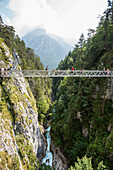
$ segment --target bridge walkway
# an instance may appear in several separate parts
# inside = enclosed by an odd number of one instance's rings
[[[78,70],[73,70],[75,71],[69,70],[54,70],[56,71],[49,70],[45,71],[47,70],[8,70],[10,71],[5,71],[4,74],[2,72],[1,77],[113,77],[113,71],[109,71],[109,72],[101,70],[82,70],[84,71]]]

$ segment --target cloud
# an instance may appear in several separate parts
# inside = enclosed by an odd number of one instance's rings
[[[15,15],[15,16],[11,22],[14,26],[19,34],[22,35],[29,30],[36,27],[36,26],[40,26],[40,25],[44,27],[50,27],[47,25],[50,25],[54,19],[57,20],[57,13],[53,10],[50,7],[47,3],[46,0],[37,0],[39,1],[33,0],[10,0],[9,7],[10,9],[14,11]]]
[[[46,28],[47,32],[57,34],[68,39],[77,39],[80,37],[81,33],[87,34],[87,29],[92,28],[96,28],[98,21],[97,17],[98,15],[103,13],[107,6],[107,2],[103,2],[103,0],[73,0],[10,0],[9,4],[9,8],[15,13],[15,17],[10,22],[7,18],[7,22],[9,22],[16,28],[17,33],[21,36],[22,36],[30,30],[39,26]]]

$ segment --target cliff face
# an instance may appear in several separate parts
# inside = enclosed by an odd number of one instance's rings
[[[36,169],[39,167],[39,163],[41,160],[42,156],[44,153],[44,138],[42,134],[41,133],[40,128],[38,122],[38,115],[37,111],[36,102],[27,82],[24,78],[18,78],[20,77],[14,78],[9,78],[5,77],[0,79],[0,169],[28,169],[32,167],[32,168]],[[13,58],[8,48],[4,42],[0,39],[0,62],[1,66],[3,66],[7,68],[13,62]]]
[[[58,147],[55,147],[54,143],[53,145],[53,140],[51,143],[51,149],[53,153],[53,168],[60,170],[67,170],[68,168],[68,160],[63,154]]]

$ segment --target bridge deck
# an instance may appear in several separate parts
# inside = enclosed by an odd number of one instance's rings
[[[84,71],[78,70],[74,71],[68,70],[57,70],[53,71],[49,70],[48,71],[42,70],[9,70],[11,71],[6,71],[2,73],[1,72],[1,77],[113,77],[113,71],[108,71],[110,72],[99,70],[82,70]]]

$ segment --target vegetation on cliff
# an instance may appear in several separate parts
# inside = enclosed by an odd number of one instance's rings
[[[13,54],[13,51],[17,52],[20,58],[20,65],[23,71],[24,70],[43,70],[44,68],[42,63],[41,62],[39,57],[34,53],[33,49],[26,47],[26,46],[23,40],[20,39],[18,35],[15,35],[15,31],[13,27],[2,24],[0,24],[0,36],[4,41],[7,45],[9,49],[11,54]],[[28,80],[30,87],[32,90],[32,92],[35,97],[37,104],[38,111],[39,115],[39,123],[40,121],[43,125],[43,120],[44,120],[50,105],[51,105],[51,89],[52,81],[48,78],[29,78],[26,80]],[[4,52],[2,56],[2,61],[6,60]],[[1,50],[4,50],[2,47]],[[3,66],[6,67],[7,67],[7,65]]]
[[[55,101],[53,105],[52,132],[51,134],[55,144],[60,147],[65,155],[69,160],[69,164],[74,166],[74,162],[77,161],[77,157],[81,158],[85,155],[88,157],[92,157],[92,168],[97,169],[99,162],[103,161],[107,169],[111,170],[112,168],[113,161],[112,157],[113,153],[113,145],[112,141],[113,129],[113,91],[113,80],[109,78],[65,78],[63,79],[54,79],[53,84],[54,84],[53,89],[55,96]],[[113,67],[113,3],[106,10],[101,18],[96,30],[89,29],[88,36],[87,40],[84,39],[84,35],[82,34],[78,42],[71,53],[70,51],[63,61],[61,61],[58,67],[59,69],[64,70],[71,69],[72,66],[78,70],[83,68],[87,70],[90,69],[94,70],[101,69],[101,70],[109,68],[111,71]]]
[[[0,169],[31,169],[31,167],[35,169],[39,166],[39,162],[36,156],[35,150],[33,145],[34,145],[32,141],[31,136],[34,137],[35,131],[35,127],[33,127],[34,129],[34,134],[30,133],[31,132],[28,133],[30,127],[31,130],[34,122],[34,125],[37,121],[38,120],[33,121],[33,117],[37,118],[37,113],[36,102],[30,90],[29,84],[22,78],[10,78],[4,77],[6,78],[0,78]],[[9,65],[9,62],[13,61],[13,57],[10,52],[9,49],[2,39],[1,37],[0,40],[0,53],[2,60],[1,64],[6,67]],[[32,110],[32,114],[31,116],[31,112]]]
[[[41,134],[39,125],[38,124],[38,120],[42,123],[48,110],[51,103],[50,99],[51,95],[51,80],[42,78],[29,79],[25,80],[24,78],[14,78],[0,77],[0,139],[0,169],[8,169],[6,168],[13,169],[37,169],[39,166],[39,161],[41,161],[42,156],[44,153],[44,140]],[[21,41],[19,37],[15,35],[13,27],[7,26],[3,24],[0,24],[0,65],[5,68],[9,68],[10,64],[13,64],[14,60],[14,56],[12,54],[14,49],[19,54],[21,64],[17,66],[17,69],[20,69],[20,65],[24,69],[31,69],[31,70],[35,69],[39,70],[44,68],[38,56],[35,55],[32,49],[25,47],[25,42]],[[31,86],[32,90],[35,95],[35,99],[29,86]],[[39,120],[38,118],[38,111],[39,112]]]
[[[52,130],[51,134],[55,144],[61,149],[69,161],[69,166],[72,165],[71,169],[83,168],[84,166],[88,166],[92,169],[106,169],[111,170],[113,162],[113,105],[113,80],[109,78],[71,78],[57,79],[57,78],[53,80],[53,90],[55,97],[52,110],[53,110],[52,121],[51,126]],[[37,131],[38,125],[34,126],[37,121],[37,109],[38,107],[39,120],[42,124],[45,117],[51,104],[51,80],[47,78],[33,78],[27,79],[29,83],[24,79],[20,78],[1,78],[0,87],[0,135],[2,143],[0,143],[0,148],[4,148],[0,153],[0,169],[11,168],[19,169],[21,166],[25,169],[35,169],[39,167],[39,163],[36,157],[36,153],[35,149],[37,149],[35,144]],[[77,45],[76,43],[73,51],[68,53],[64,60],[60,62],[58,68],[63,70],[71,69],[71,67],[78,69],[99,69],[103,70],[109,68],[111,71],[113,67],[113,2],[104,13],[100,20],[97,30],[89,29],[87,41],[84,39],[84,35],[82,34]],[[43,69],[43,66],[38,56],[36,56],[31,48],[26,48],[24,41],[21,41],[19,37],[15,35],[14,27],[7,26],[1,23],[0,28],[0,58],[3,67],[7,67],[13,60],[12,54],[14,48],[20,58],[20,65],[22,69],[37,70]],[[29,84],[31,86],[32,92],[30,91]],[[25,87],[21,87],[23,83]],[[35,99],[32,94],[33,92]]]

